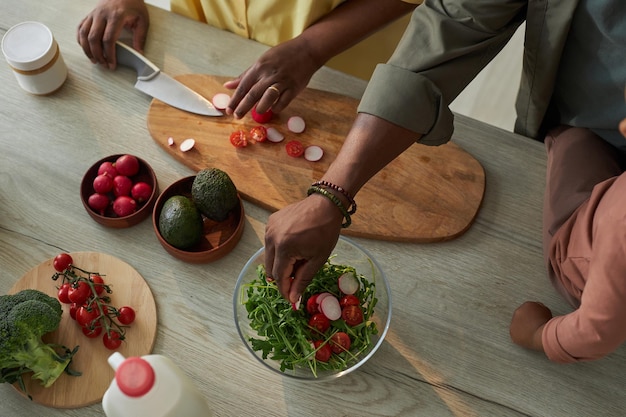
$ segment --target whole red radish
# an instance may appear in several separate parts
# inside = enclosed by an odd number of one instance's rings
[[[137,208],[137,204],[135,200],[128,196],[118,196],[113,203],[113,210],[118,217],[124,217],[134,213]]]
[[[93,182],[93,188],[96,193],[106,194],[112,190],[114,185],[113,178],[106,174],[101,174],[96,177]]]
[[[131,194],[131,190],[133,186],[132,180],[128,177],[123,175],[118,175],[113,179],[114,185],[113,190],[116,197],[123,196],[128,196]]]
[[[113,163],[114,162],[106,161],[101,164],[98,170],[98,175],[107,174],[112,178],[113,178],[118,175],[118,173]]]
[[[273,113],[271,109],[269,109],[265,112],[263,113],[259,113],[256,111],[256,107],[257,106],[253,107],[251,111],[251,115],[252,119],[258,123],[262,123],[261,124],[269,122],[272,118],[273,117]]]
[[[100,193],[95,193],[90,195],[88,199],[88,204],[90,208],[102,215],[110,203],[108,196]]]
[[[114,165],[117,170],[119,175],[131,177],[137,174],[139,170],[139,160],[133,155],[126,154],[121,156],[116,160]]]
[[[134,184],[131,190],[131,195],[138,203],[142,203],[148,200],[152,193],[152,187],[145,182],[138,182]]]

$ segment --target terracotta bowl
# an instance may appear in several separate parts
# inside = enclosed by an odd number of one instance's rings
[[[87,212],[95,221],[104,226],[114,228],[125,228],[133,226],[139,223],[149,217],[159,194],[158,183],[155,173],[148,163],[142,159],[137,157],[139,164],[139,172],[130,179],[135,183],[141,181],[145,182],[152,187],[152,193],[149,198],[144,203],[139,205],[138,209],[131,215],[120,217],[114,213],[111,205],[106,209],[104,213],[98,213],[89,206],[88,201],[89,196],[94,193],[93,182],[98,174],[98,170],[101,164],[105,162],[115,162],[122,154],[116,154],[104,158],[98,161],[89,168],[83,177],[81,184],[80,192],[81,200]]]
[[[183,261],[191,263],[207,263],[220,259],[234,249],[243,234],[245,216],[244,209],[240,196],[238,206],[231,212],[226,220],[218,223],[203,216],[204,226],[204,235],[200,242],[190,249],[184,250],[179,249],[167,243],[160,233],[158,225],[162,207],[170,197],[177,195],[191,197],[191,186],[196,176],[189,176],[175,182],[164,190],[157,200],[153,210],[153,228],[160,243],[167,252],[172,256]]]

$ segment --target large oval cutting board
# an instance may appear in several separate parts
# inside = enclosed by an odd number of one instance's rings
[[[337,154],[355,118],[358,100],[329,92],[307,88],[279,115],[266,125],[275,127],[287,137],[282,143],[260,143],[242,148],[234,148],[229,141],[230,134],[237,129],[249,129],[257,124],[249,115],[238,121],[230,116],[212,117],[196,115],[173,108],[156,99],[150,105],[147,122],[149,131],[154,140],[176,159],[196,171],[210,167],[222,169],[230,175],[243,198],[269,210],[275,211],[303,198],[311,183],[320,178]],[[485,179],[484,168],[472,156],[452,142],[438,147],[416,144],[376,175],[356,196],[358,207],[351,226],[342,232],[347,235],[393,241],[428,242],[447,240],[458,236],[468,229],[477,213],[484,195]],[[229,78],[198,74],[187,74],[176,78],[210,100],[218,92],[231,93],[221,84]],[[287,155],[283,146],[290,139],[297,139],[305,145],[320,145],[326,152],[319,162],[309,162],[302,158],[293,158]],[[300,134],[289,133],[285,122],[294,114],[303,117],[306,123],[306,130]],[[177,147],[186,138],[193,138],[196,142],[195,149],[185,153]],[[167,140],[172,137],[176,144],[170,147]]]

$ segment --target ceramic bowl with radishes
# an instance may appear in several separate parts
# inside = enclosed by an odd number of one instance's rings
[[[235,323],[241,339],[248,350],[266,368],[287,377],[303,380],[318,381],[340,377],[356,370],[372,358],[383,342],[391,321],[391,302],[389,285],[386,277],[379,265],[366,250],[353,241],[342,236],[325,265],[318,272],[298,303],[293,305],[280,296],[274,282],[266,275],[264,267],[264,248],[259,249],[247,262],[237,280],[233,299]]]
[[[159,193],[157,178],[153,170],[145,160],[130,154],[118,154],[108,156],[97,161],[89,168],[82,179],[80,192],[82,202],[87,212],[93,220],[105,226],[115,228],[123,228],[135,225],[150,216]]]

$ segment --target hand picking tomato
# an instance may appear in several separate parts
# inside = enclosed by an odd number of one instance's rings
[[[337,332],[331,336],[330,343],[331,348],[334,354],[339,354],[343,352],[349,351],[351,343],[350,337],[347,333],[343,332]]]
[[[231,144],[237,148],[239,148],[246,147],[248,143],[247,135],[245,131],[241,130],[240,130],[233,132],[230,136],[230,140]]]
[[[296,140],[292,140],[286,143],[286,151],[289,156],[294,157],[298,157],[302,156],[304,152],[304,148],[301,142],[300,142]]]
[[[71,265],[73,261],[71,255],[70,255],[66,253],[61,253],[56,256],[53,260],[53,265],[54,269],[58,272],[62,272],[66,269]]]
[[[321,340],[317,340],[313,342],[313,343],[316,350],[315,355],[316,360],[323,362],[328,362],[332,354],[332,350],[329,344]]]
[[[251,139],[255,142],[265,142],[267,139],[267,129],[263,126],[254,126],[250,131],[250,135]]]

